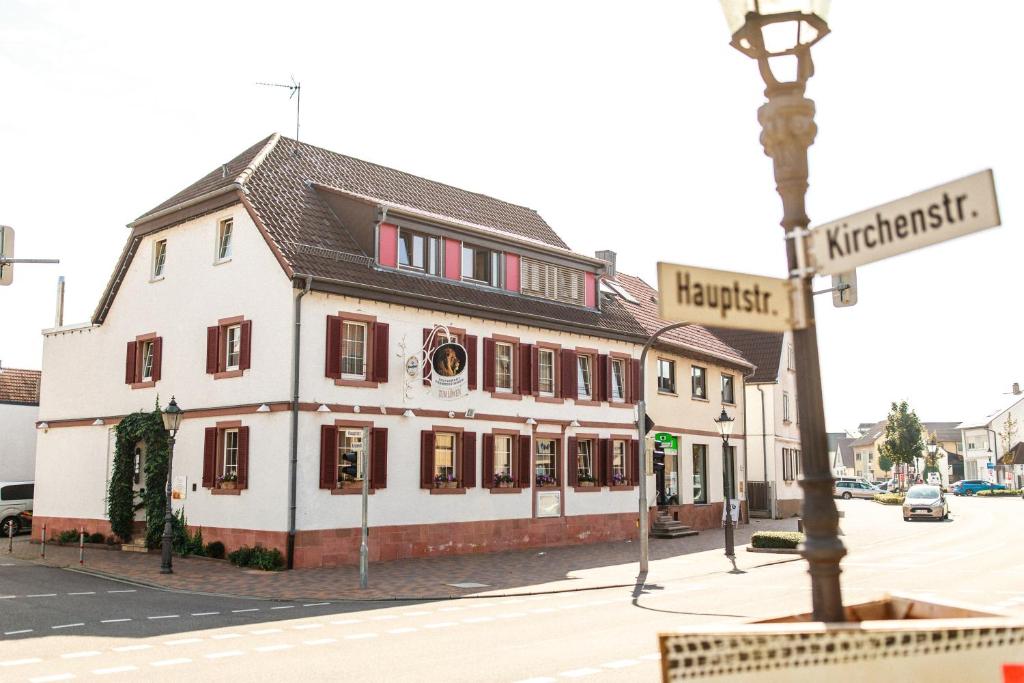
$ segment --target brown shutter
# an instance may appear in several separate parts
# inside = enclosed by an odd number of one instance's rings
[[[238,444],[237,479],[237,487],[241,489],[247,488],[248,476],[249,454],[249,427],[243,426],[238,428]]]
[[[484,391],[489,391],[493,392],[495,389],[495,343],[493,339],[486,337],[483,341],[483,374],[482,387]]]
[[[593,474],[596,486],[601,486],[605,485],[606,476],[605,472],[606,468],[605,458],[606,459],[604,440],[592,440],[593,466]]]
[[[212,326],[207,328],[206,373],[213,374],[220,371],[219,364],[220,330],[220,326]]]
[[[215,428],[206,428],[204,436],[204,449],[202,483],[203,487],[208,488],[213,488],[216,484],[216,468],[217,444],[218,430]]]
[[[372,428],[371,433],[371,439],[370,484],[370,488],[377,489],[384,489],[387,485],[387,466],[388,432],[387,428]]]
[[[467,361],[468,389],[473,390],[477,389],[477,344],[477,336],[473,335],[466,335],[466,342],[465,347],[467,355]]]
[[[518,479],[518,487],[529,488],[533,480],[533,475],[531,465],[531,458],[532,450],[531,437],[527,435],[520,435],[517,439],[519,448]]]
[[[431,348],[426,348],[427,342],[433,329],[430,328],[423,328],[423,346],[425,350],[426,359],[431,359]],[[430,380],[432,369],[422,358],[421,360],[423,363],[423,384],[426,385],[430,384]]]
[[[152,362],[151,377],[153,382],[159,381],[161,377],[162,357],[162,337],[158,337],[152,340]]]
[[[373,375],[372,380],[378,382],[387,382],[389,374],[389,324],[378,322],[373,325]]]
[[[462,467],[462,474],[461,478],[463,487],[469,488],[477,486],[476,461],[476,432],[464,432],[462,435],[462,451],[461,455]]]
[[[629,449],[629,458],[627,476],[627,480],[633,485],[638,485],[640,477],[644,474],[640,471],[639,450],[639,442],[635,440],[628,441]]]
[[[611,387],[612,375],[609,356],[605,354],[601,354],[597,356],[597,376],[595,379],[594,394],[595,400],[602,401],[610,401],[612,394]]]
[[[614,470],[613,465],[613,452],[612,441],[609,439],[601,439],[600,444],[602,465],[603,471],[602,470],[603,477],[602,484],[608,486],[612,485],[613,474]]]
[[[533,345],[529,344],[519,344],[519,351],[517,361],[519,365],[518,371],[516,375],[516,386],[514,390],[515,394],[528,395],[533,393],[532,374]]]
[[[554,439],[554,446],[555,480],[560,484],[564,484],[562,461],[563,463],[562,446],[562,439]]]
[[[484,434],[482,437],[482,461],[481,486],[485,488],[490,488],[494,486],[494,477],[495,473],[494,462],[494,434]]]
[[[629,364],[629,370],[628,385],[630,388],[630,396],[627,402],[634,403],[638,402],[641,394],[640,373],[641,366],[639,359],[630,359]]]
[[[428,429],[421,432],[421,488],[432,488],[433,484],[434,458],[434,433]]]
[[[579,486],[579,481],[578,446],[576,437],[568,437],[567,442],[567,482],[569,486]]]
[[[337,487],[338,477],[337,463],[338,443],[338,429],[333,425],[321,425],[320,479],[320,489],[333,489]]]
[[[245,370],[251,368],[251,345],[252,321],[246,320],[240,324],[240,347],[239,370]]]
[[[136,382],[136,372],[137,346],[136,342],[132,341],[127,343],[125,366],[125,384],[132,384]]]
[[[539,395],[539,348],[534,345],[531,346],[530,381],[530,392],[535,396]]]
[[[574,350],[564,349],[561,353],[561,369],[562,389],[561,394],[563,398],[578,398],[577,361],[577,355]]]
[[[341,365],[342,319],[338,316],[329,316],[327,318],[325,352],[325,376],[331,378],[340,379],[341,375]]]

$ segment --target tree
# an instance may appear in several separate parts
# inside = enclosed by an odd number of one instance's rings
[[[888,473],[892,470],[893,466],[893,461],[889,456],[885,455],[881,455],[878,462],[879,467],[888,477]]]
[[[887,456],[896,465],[901,465],[905,468],[909,468],[926,448],[922,437],[923,431],[922,426],[915,412],[910,409],[906,400],[899,403],[893,402],[887,418],[884,440],[879,449],[880,456]]]
[[[1014,439],[1017,432],[1018,422],[1008,411],[1007,416],[1002,428],[998,433],[1003,446],[1003,451],[1002,464],[1010,466],[1013,462],[1013,455],[1011,450],[1015,444]]]

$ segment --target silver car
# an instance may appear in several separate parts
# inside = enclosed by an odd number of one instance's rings
[[[34,482],[0,482],[0,533],[4,539],[10,534],[28,530],[31,526],[31,513],[33,508]]]
[[[905,522],[914,519],[936,519],[943,520],[948,519],[949,513],[948,504],[940,486],[919,484],[911,487],[907,493],[903,505],[903,517]]]
[[[870,499],[875,495],[883,492],[879,489],[863,481],[840,480],[834,483],[834,496],[841,497],[847,500],[854,497]]]

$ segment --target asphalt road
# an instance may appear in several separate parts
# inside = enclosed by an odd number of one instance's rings
[[[468,599],[423,603],[297,603],[215,597],[155,590],[23,563],[0,563],[0,681],[112,680],[236,680],[471,681],[658,680],[657,633],[685,625],[731,622],[809,609],[809,583],[804,562],[778,555],[778,564],[754,567],[772,558],[740,552],[741,574],[729,574],[719,551],[680,557],[653,564],[651,584],[639,589],[612,589],[527,597]],[[844,599],[848,603],[871,599],[888,590],[913,593],[925,599],[951,599],[1024,615],[1024,545],[1014,539],[1024,500],[953,499],[951,521],[903,523],[899,507],[884,507],[867,500],[839,501],[849,555],[843,565]]]

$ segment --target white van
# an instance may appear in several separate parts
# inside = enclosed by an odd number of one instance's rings
[[[31,515],[33,508],[34,482],[30,481],[20,482],[0,482],[0,538],[7,538],[13,528],[14,535],[22,531],[28,531],[31,527]]]

